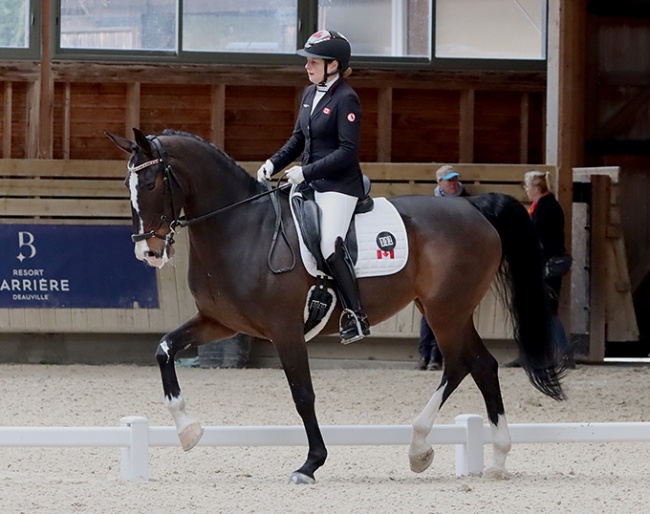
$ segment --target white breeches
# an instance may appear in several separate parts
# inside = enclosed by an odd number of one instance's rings
[[[336,192],[321,192],[315,191],[315,200],[321,210],[321,238],[320,247],[323,257],[327,258],[334,252],[335,246],[335,242],[338,237],[345,238],[353,214],[357,204],[358,198],[354,196],[351,196]]]

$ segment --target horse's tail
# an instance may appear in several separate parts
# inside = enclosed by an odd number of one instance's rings
[[[513,197],[497,193],[490,193],[467,198],[471,203],[488,219],[498,232],[502,241],[503,258],[498,275],[499,291],[511,313],[515,339],[519,348],[519,361],[535,388],[557,401],[566,399],[561,383],[565,369],[562,359],[558,359],[552,335],[553,321],[549,305],[547,288],[543,279],[543,261],[539,238],[531,219],[523,205]]]

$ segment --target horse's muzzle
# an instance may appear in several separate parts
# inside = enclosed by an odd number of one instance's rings
[[[172,246],[163,241],[154,239],[155,240],[143,241],[145,240],[137,242],[135,246],[135,255],[138,260],[140,260],[153,267],[161,268],[169,261],[172,256],[174,251]]]

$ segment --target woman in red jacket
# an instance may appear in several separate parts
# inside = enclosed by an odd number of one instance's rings
[[[565,220],[563,211],[558,201],[550,190],[548,181],[549,173],[533,170],[524,174],[524,188],[531,203],[529,213],[539,235],[543,258],[546,264],[545,281],[552,293],[550,304],[553,317],[553,335],[558,351],[565,360],[567,366],[571,368],[575,367],[574,356],[568,341],[565,330],[559,317],[559,298],[563,276],[550,274],[548,264],[550,258],[566,254],[564,238]],[[510,367],[519,366],[518,359],[506,365]]]
[[[293,133],[283,147],[266,161],[258,171],[258,181],[266,180],[300,157],[301,165],[290,168],[286,173],[289,182],[296,184],[304,182],[315,191],[315,199],[321,210],[321,252],[337,285],[341,303],[348,316],[341,326],[341,340],[346,343],[361,339],[370,333],[368,320],[361,304],[353,265],[344,241],[357,201],[365,195],[358,157],[361,111],[358,95],[344,79],[352,73],[349,65],[351,50],[348,40],[340,33],[333,31],[319,31],[312,35],[298,54],[308,59],[305,65],[311,85],[305,89]]]

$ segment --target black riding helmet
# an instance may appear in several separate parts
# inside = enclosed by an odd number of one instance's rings
[[[315,33],[309,38],[305,44],[303,49],[297,51],[298,55],[308,58],[320,58],[325,60],[325,72],[322,84],[326,82],[328,76],[327,69],[327,63],[335,60],[339,62],[339,68],[338,72],[341,73],[348,68],[351,54],[351,46],[347,39],[340,32],[323,30]]]

